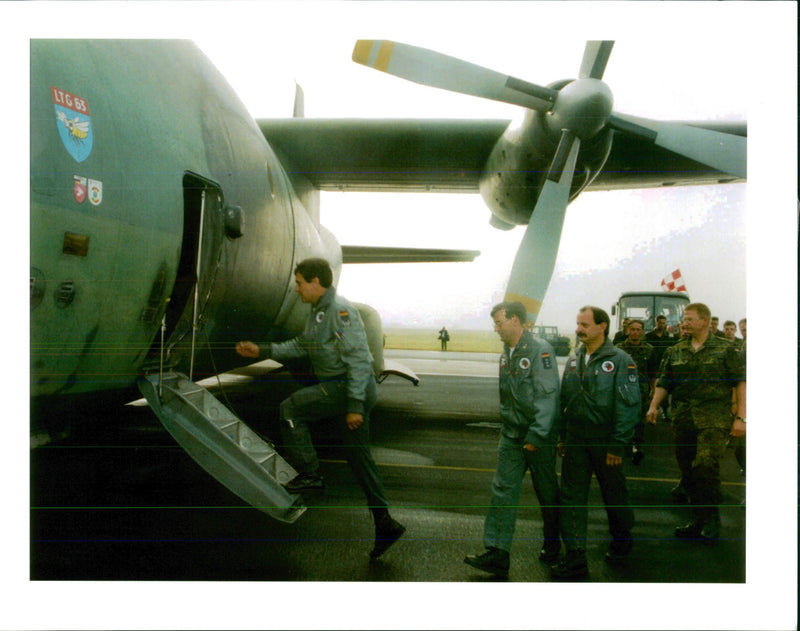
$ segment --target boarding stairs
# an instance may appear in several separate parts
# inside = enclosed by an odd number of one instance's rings
[[[290,494],[281,486],[298,474],[277,452],[274,448],[243,422],[207,390],[182,373],[170,371],[165,373],[142,376],[139,381],[139,388],[164,427],[198,464],[227,488],[246,502],[277,520],[293,523],[306,511],[300,496]]]

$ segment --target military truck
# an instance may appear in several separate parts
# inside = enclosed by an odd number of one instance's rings
[[[664,315],[667,321],[667,325],[677,332],[677,327],[683,316],[684,309],[690,302],[689,294],[682,292],[665,292],[627,292],[622,294],[618,300],[612,307],[612,316],[616,316],[616,331],[622,330],[622,321],[626,318],[642,320],[646,332],[655,328],[655,316]]]
[[[568,337],[559,335],[557,326],[534,326],[532,332],[534,336],[545,340],[550,343],[555,351],[557,356],[565,356],[569,355],[571,348],[571,343]]]

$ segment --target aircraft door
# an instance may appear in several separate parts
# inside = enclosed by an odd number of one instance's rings
[[[184,221],[183,236],[175,284],[164,317],[165,362],[170,366],[185,364],[191,374],[195,352],[198,342],[197,335],[202,329],[223,252],[224,235],[223,196],[221,189],[214,183],[195,174],[187,173],[184,177]],[[162,352],[160,337],[152,350]]]

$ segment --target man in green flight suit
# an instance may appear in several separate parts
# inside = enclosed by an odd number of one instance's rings
[[[683,323],[691,336],[666,350],[662,362],[654,396],[647,414],[647,422],[656,424],[658,407],[667,394],[672,394],[672,415],[676,457],[681,473],[681,484],[688,494],[692,509],[691,522],[674,530],[678,538],[706,540],[712,542],[718,539],[721,527],[719,508],[722,497],[720,475],[720,462],[724,454],[728,435],[739,437],[745,435],[746,399],[746,377],[741,355],[730,342],[712,334],[709,325],[710,309],[702,303],[692,303],[685,308]],[[734,393],[736,404],[735,416],[732,421],[732,400]]]
[[[463,560],[469,565],[499,576],[507,576],[510,564],[510,550],[515,528],[522,481],[529,468],[542,515],[544,540],[538,558],[545,563],[556,563],[560,549],[559,531],[558,484],[556,473],[556,445],[559,411],[559,378],[555,353],[547,341],[535,338],[525,326],[527,316],[525,307],[520,302],[502,302],[490,311],[496,331],[505,345],[500,359],[499,380],[500,415],[502,426],[498,449],[498,462],[492,485],[492,499],[484,525],[484,554],[469,555]]]
[[[581,578],[588,574],[586,551],[589,491],[593,472],[598,481],[606,508],[612,541],[605,557],[608,562],[618,562],[627,559],[633,543],[631,535],[634,519],[622,466],[624,453],[632,441],[635,426],[639,420],[640,396],[636,364],[628,354],[613,345],[608,337],[609,315],[599,307],[585,306],[578,312],[576,335],[582,343],[566,364],[561,387],[562,426],[559,450],[563,455],[561,486],[560,526],[566,553],[565,559],[550,571],[555,579]]]
[[[370,555],[374,558],[379,556],[402,536],[406,528],[390,517],[382,481],[369,448],[369,414],[377,399],[377,389],[364,326],[358,312],[348,300],[336,294],[331,267],[325,259],[311,258],[301,262],[295,267],[296,290],[302,302],[312,305],[303,333],[296,338],[280,343],[267,344],[262,348],[251,342],[239,342],[235,350],[244,357],[265,359],[269,358],[279,361],[308,356],[319,384],[300,389],[281,403],[280,414],[283,436],[289,462],[297,469],[299,475],[283,486],[291,493],[324,488],[316,452],[312,443],[307,423],[332,418],[339,424],[348,462],[366,497],[375,522],[375,545]]]

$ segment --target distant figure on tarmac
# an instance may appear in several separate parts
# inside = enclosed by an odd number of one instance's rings
[[[375,523],[375,544],[370,556],[375,559],[399,539],[406,529],[390,517],[382,481],[369,448],[369,413],[377,401],[376,384],[364,326],[358,311],[345,298],[338,296],[332,284],[332,271],[326,259],[311,258],[301,262],[295,267],[296,291],[302,302],[312,305],[304,332],[292,340],[260,346],[244,340],[236,345],[237,354],[250,358],[270,358],[278,361],[308,356],[319,384],[300,389],[280,404],[281,428],[289,462],[297,469],[298,475],[283,486],[291,493],[323,489],[324,483],[319,468],[319,461],[309,433],[308,423],[335,418],[344,443],[347,460],[367,499]]]
[[[446,352],[447,348],[447,344],[450,339],[450,336],[446,328],[447,327],[443,327],[439,332],[438,338],[441,342],[441,350]]]
[[[560,549],[559,530],[559,493],[556,472],[556,444],[558,428],[560,383],[554,350],[547,341],[537,338],[524,326],[527,316],[525,307],[519,302],[504,302],[495,306],[491,312],[496,331],[504,345],[499,368],[500,415],[502,426],[498,448],[498,462],[492,485],[492,498],[484,526],[484,554],[466,556],[464,562],[476,568],[503,577],[508,576],[510,561],[509,554],[514,533],[522,483],[529,468],[542,515],[544,540],[538,558],[544,563],[551,564],[557,562]]]

